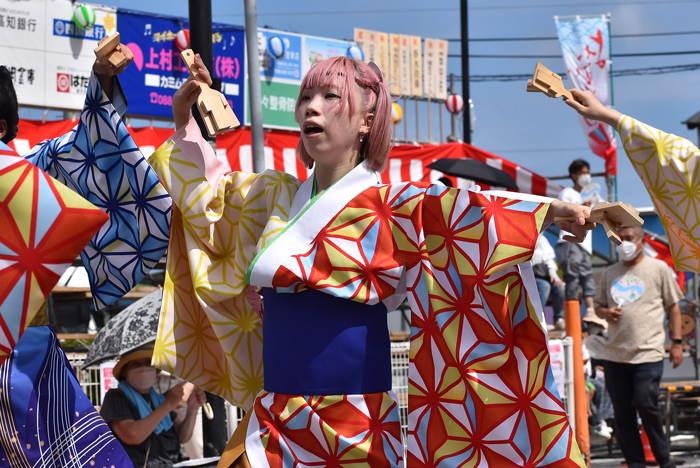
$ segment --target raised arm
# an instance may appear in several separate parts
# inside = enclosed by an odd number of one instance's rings
[[[616,110],[605,106],[599,101],[591,91],[584,91],[576,89],[569,90],[579,102],[572,100],[565,99],[566,104],[576,110],[579,114],[588,119],[604,122],[616,129],[622,114]]]
[[[700,238],[696,228],[699,221],[696,207],[700,199],[695,195],[698,181],[696,168],[700,159],[700,150],[689,140],[660,130],[602,105],[590,91],[570,90],[581,103],[568,100],[565,102],[586,118],[605,122],[614,127],[619,133],[627,156],[647,189],[661,220],[670,243],[675,265],[678,270],[700,272],[700,258],[697,254]]]
[[[126,109],[126,102],[116,77],[126,67],[110,68],[96,62],[89,83],[84,107],[77,125],[67,135],[38,144],[25,158],[110,215],[109,221],[92,239],[81,255],[89,276],[94,304],[97,310],[119,299],[141,281],[158,262],[167,248],[171,205],[171,201],[155,174],[131,137],[121,118]],[[129,60],[134,56],[124,46],[124,52]]]

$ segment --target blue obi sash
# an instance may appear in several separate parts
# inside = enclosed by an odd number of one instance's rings
[[[267,287],[263,290],[264,310],[263,341],[264,375],[264,389],[271,392],[294,395],[332,395],[373,393],[389,391],[392,387],[391,354],[386,307],[381,303],[372,306],[354,301],[340,298],[314,290],[308,290],[298,293],[278,293],[273,289]]]

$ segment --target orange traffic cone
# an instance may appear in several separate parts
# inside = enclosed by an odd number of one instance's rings
[[[649,440],[647,435],[642,425],[641,436],[642,444],[643,446],[645,459],[647,466],[658,466],[658,464],[651,449]]]

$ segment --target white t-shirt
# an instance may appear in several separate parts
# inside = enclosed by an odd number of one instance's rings
[[[558,199],[565,202],[582,205],[583,201],[581,194],[572,187],[566,187],[558,194]],[[590,254],[592,254],[592,235],[589,231],[584,240],[579,244]],[[561,229],[559,236],[559,243],[564,242],[563,237],[571,234]]]
[[[533,266],[542,263],[546,263],[550,276],[556,281],[561,281],[557,273],[558,267],[555,261],[556,257],[554,250],[544,234],[540,234],[537,241],[531,262]]]

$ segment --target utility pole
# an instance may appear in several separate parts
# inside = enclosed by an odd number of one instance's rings
[[[468,21],[468,0],[460,0],[460,7],[461,31],[461,49],[462,71],[463,93],[463,97],[465,105],[465,110],[463,114],[463,136],[464,142],[471,144],[471,119],[469,102],[470,100],[469,64]]]
[[[213,82],[212,88],[220,90],[220,79],[214,79],[213,66],[212,23],[211,0],[189,0],[189,16],[190,38],[190,46],[195,54],[199,54],[204,64],[210,72]],[[195,104],[193,107],[193,114],[203,136],[212,146],[215,150],[215,138],[209,136],[205,125]]]
[[[457,132],[457,119],[456,114],[450,112],[451,116],[451,141],[458,141]],[[449,77],[449,91],[450,95],[455,95],[455,85],[454,74],[450,72]]]
[[[212,18],[211,0],[189,0],[189,13],[190,45],[194,53],[198,53],[212,76],[213,83],[212,88],[220,91],[222,80],[213,78],[213,69]],[[225,404],[222,398],[210,393],[206,393],[206,397],[214,412],[214,419],[202,418],[202,424],[204,457],[221,456],[227,444],[226,417]],[[193,114],[203,136],[216,152],[216,137],[209,137],[206,127],[195,104],[193,108]]]
[[[260,68],[258,50],[257,17],[257,13],[256,0],[244,0],[245,16],[245,30],[246,46],[249,80],[249,100],[252,147],[254,172],[259,173],[265,171],[264,144],[261,89],[260,74]]]

